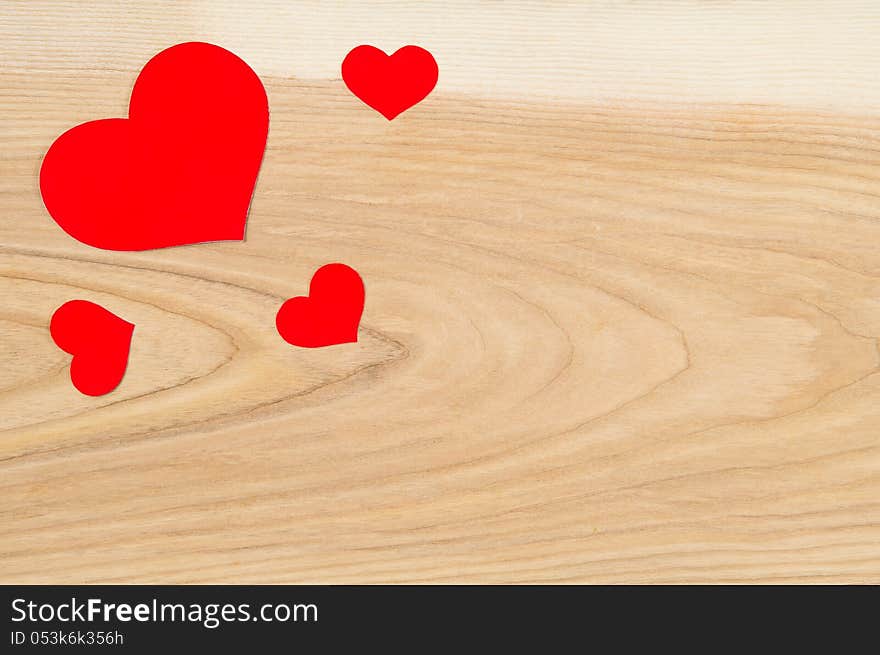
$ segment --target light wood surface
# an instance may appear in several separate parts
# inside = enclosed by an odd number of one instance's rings
[[[880,10],[874,2],[393,3],[67,2],[0,3],[0,552],[0,582],[880,582],[880,45]],[[89,248],[64,235],[43,209],[36,182],[41,158],[56,135],[80,121],[125,115],[133,79],[150,56],[170,44],[206,39],[244,56],[264,79],[271,103],[271,130],[244,241],[139,253],[112,253]],[[137,325],[127,376],[115,393],[97,399],[78,395],[68,380],[69,357],[53,345],[47,327],[53,309],[70,298],[92,299]],[[286,297],[305,293],[313,269],[332,260],[348,263],[362,274],[368,294],[359,343],[315,350],[291,348],[274,331],[274,313]],[[430,48],[440,64],[440,84],[428,99],[390,124],[350,95],[336,74],[344,53],[362,42],[392,50],[409,42]]]

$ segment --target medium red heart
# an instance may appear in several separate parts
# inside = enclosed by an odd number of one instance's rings
[[[56,139],[44,158],[40,173],[40,189],[47,211],[69,235],[89,245],[110,250],[142,250],[218,240],[243,240],[248,209],[265,146],[268,130],[268,101],[261,81],[245,62],[223,48],[205,43],[183,43],[164,50],[150,60],[138,76],[131,95],[128,119],[116,118],[93,121],[76,126]]]
[[[73,356],[70,368],[70,376],[73,384],[83,395],[98,396],[108,393],[118,386],[126,370],[134,326],[97,304],[83,300],[72,300],[62,305],[54,312],[50,324],[50,333],[57,346]]]
[[[276,326],[279,333],[287,342],[297,346],[313,348],[357,341],[359,322],[363,311],[365,295],[364,285],[358,273],[344,264],[334,263],[322,266],[315,273],[310,281],[309,296],[292,297],[282,305],[276,316]]]
[[[438,66],[430,52],[418,46],[410,45],[401,48],[389,56],[379,49],[369,45],[361,45],[350,51],[343,61],[341,69],[343,80],[353,94],[390,120],[422,100],[432,91],[438,79]]]

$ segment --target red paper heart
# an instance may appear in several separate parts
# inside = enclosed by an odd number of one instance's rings
[[[245,62],[222,48],[204,43],[183,43],[164,50],[150,60],[138,76],[131,95],[128,119],[115,118],[94,121],[75,126],[56,139],[44,158],[40,173],[40,188],[44,204],[53,218],[69,235],[89,245],[110,250],[142,250],[210,241],[243,239],[250,200],[265,147],[268,129],[268,101],[261,81]]]
[[[438,66],[430,52],[418,46],[410,45],[401,48],[389,56],[379,49],[369,45],[361,45],[350,51],[342,63],[342,76],[345,83],[354,95],[390,120],[422,100],[432,91],[438,79]]]
[[[365,295],[364,285],[358,273],[344,264],[334,263],[322,266],[315,272],[310,283],[309,296],[292,297],[282,305],[276,316],[276,326],[279,333],[287,342],[297,346],[313,348],[357,341],[359,322],[363,311]]]
[[[73,384],[83,395],[98,396],[108,393],[118,386],[126,370],[133,331],[135,326],[96,304],[85,300],[70,300],[54,311],[50,324],[50,333],[57,346],[74,356],[70,368],[70,376]]]

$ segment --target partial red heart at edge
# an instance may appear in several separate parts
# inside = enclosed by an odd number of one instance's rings
[[[110,250],[142,250],[218,240],[243,240],[248,209],[265,147],[269,122],[268,101],[261,81],[243,60],[222,48],[206,43],[183,43],[160,52],[145,65],[134,84],[127,118],[102,119],[78,125],[59,136],[46,154],[40,172],[40,189],[47,211],[70,236],[89,245]]]
[[[389,56],[379,49],[369,45],[361,45],[350,51],[342,63],[341,71],[344,82],[355,96],[390,120],[424,99],[434,88],[438,79],[438,66],[430,52],[418,46],[412,45],[404,46]]]
[[[124,320],[97,304],[83,300],[70,300],[54,311],[50,324],[50,333],[57,346],[74,356],[70,368],[70,376],[73,384],[81,393],[92,396],[104,395],[116,388],[121,381],[127,366],[134,325]]]
[[[322,266],[315,272],[310,283],[309,296],[292,297],[282,305],[276,316],[276,326],[279,333],[287,342],[300,347],[314,348],[345,343],[356,342],[358,338],[358,328],[365,301],[365,289],[361,278],[355,270],[343,264],[334,263]]]

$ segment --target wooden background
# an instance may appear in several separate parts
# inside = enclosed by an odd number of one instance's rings
[[[0,582],[880,582],[880,9],[875,2],[263,2],[5,2],[0,12]],[[139,67],[164,46],[204,39],[234,50],[261,74],[270,96],[271,130],[244,241],[138,253],[109,253],[67,238],[44,211],[38,192],[40,158],[57,135],[80,121],[124,115]],[[128,372],[118,390],[100,399],[81,396],[69,384],[69,357],[51,342],[47,325],[54,308],[71,298],[93,299],[137,325]],[[285,298],[305,293],[313,269],[334,260],[359,269],[368,293],[359,343],[311,351],[289,347],[274,331],[274,313]],[[410,42],[430,48],[440,64],[440,85],[426,101],[390,123],[352,97],[337,76],[342,57],[361,42],[391,50]]]

